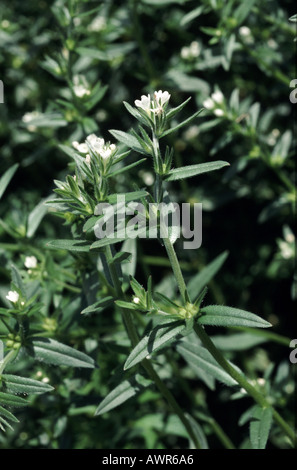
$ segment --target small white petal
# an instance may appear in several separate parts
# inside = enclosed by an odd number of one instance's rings
[[[218,103],[222,103],[224,101],[224,97],[223,93],[219,90],[215,91],[217,92],[212,93],[211,97],[214,102]]]
[[[206,98],[208,99],[204,100],[203,105],[206,109],[210,109],[214,108],[214,103],[212,99],[210,98]]]
[[[32,268],[36,268],[37,264],[37,260],[35,256],[29,256],[25,258],[25,262],[24,263],[25,267],[29,269]]]
[[[133,300],[133,301],[135,304],[139,304],[140,303],[140,299],[138,297],[134,297]]]
[[[221,109],[215,109],[214,112],[215,115],[219,117],[223,116],[224,115],[224,111]]]
[[[19,300],[19,294],[15,291],[9,291],[7,296],[6,297],[10,302],[15,303]]]

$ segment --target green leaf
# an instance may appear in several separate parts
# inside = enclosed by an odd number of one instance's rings
[[[55,249],[59,249],[76,252],[89,252],[91,247],[90,242],[85,240],[76,240],[71,239],[67,240],[54,240],[47,243],[47,247]]]
[[[200,378],[200,371],[201,369],[209,375],[214,377],[215,379],[224,384],[230,386],[236,386],[237,382],[226,372],[225,372],[212,356],[205,348],[194,342],[189,343],[188,339],[180,342],[177,346],[177,350],[192,369]]]
[[[201,449],[209,449],[207,439],[204,432],[202,428],[192,416],[187,413],[185,415],[188,420],[189,421],[190,421],[192,429],[196,435],[201,446]],[[191,448],[195,449],[195,446],[193,442]]]
[[[183,102],[183,103],[176,107],[171,109],[166,114],[166,116],[167,120],[173,118],[176,114],[182,110],[191,99],[191,97],[190,97]]]
[[[128,165],[126,165],[108,174],[108,178],[118,176],[116,175],[121,174],[124,172],[128,171],[133,168],[143,163],[146,159],[147,158],[142,158],[144,159],[141,159]]]
[[[130,114],[134,117],[140,122],[144,125],[147,125],[147,122],[143,117],[138,111],[137,109],[133,107],[128,103],[124,101],[125,102],[123,102],[126,108]]]
[[[253,327],[264,328],[271,327],[271,324],[260,317],[250,312],[231,307],[226,306],[214,305],[210,305],[202,308],[200,311],[202,315],[198,318],[198,322],[203,325],[223,326],[228,327],[238,326]]]
[[[101,415],[117,407],[129,399],[137,394],[146,387],[151,382],[146,379],[138,375],[134,377],[124,381],[113,389],[104,399],[100,404],[96,410],[95,415]]]
[[[188,13],[184,15],[180,23],[181,28],[182,27],[186,25],[202,14],[202,13],[205,8],[205,6],[203,5],[198,7],[197,7]]]
[[[240,333],[236,334],[220,335],[212,336],[212,340],[216,347],[221,350],[230,351],[245,351],[258,345],[267,342],[268,338],[249,333]]]
[[[110,265],[115,264],[126,263],[131,261],[132,255],[131,253],[122,251],[123,252],[118,252],[113,258],[108,261],[109,266]]]
[[[233,12],[233,16],[237,21],[237,26],[238,26],[243,23],[243,22],[246,18],[251,10],[255,2],[255,0],[244,0],[246,1],[240,3],[239,7]]]
[[[140,341],[137,345],[132,351],[126,361],[124,367],[125,370],[130,368],[139,363],[149,355],[159,350],[164,347],[167,343],[171,341],[185,329],[185,325],[184,322],[176,321],[178,322],[172,322],[161,325],[159,325],[152,330],[143,338]]]
[[[93,250],[101,249],[102,247],[118,243],[123,242],[125,239],[125,237],[115,238],[117,237],[111,238],[105,237],[95,242],[91,245],[90,249]]]
[[[15,164],[9,168],[3,175],[0,180],[0,200],[2,196],[7,187],[14,175],[19,166],[19,164]]]
[[[174,181],[195,176],[204,173],[220,169],[226,166],[229,166],[229,163],[222,161],[214,161],[216,162],[211,162],[194,165],[191,165],[171,170],[165,178],[166,181]]]
[[[48,208],[45,203],[50,200],[50,196],[40,202],[30,213],[28,217],[27,226],[27,237],[30,238],[34,235],[43,218],[46,214],[48,210]]]
[[[0,415],[1,415],[13,422],[19,422],[19,421],[12,413],[1,406],[0,407]]]
[[[11,265],[11,275],[12,283],[19,289],[23,296],[25,296],[26,290],[25,292],[25,287],[20,273],[16,266],[15,265]]]
[[[217,257],[197,274],[193,277],[191,279],[187,287],[188,293],[191,299],[195,299],[200,293],[205,286],[212,280],[215,275],[219,270],[225,261],[228,255],[228,251],[225,251]]]
[[[81,314],[87,314],[97,312],[95,313],[100,313],[102,312],[109,306],[113,303],[113,297],[109,296],[102,298],[93,304],[83,310],[82,310]]]
[[[204,109],[203,107],[202,109],[193,114],[192,116],[181,122],[181,123],[174,127],[169,129],[162,133],[163,134],[159,137],[162,138],[174,132],[184,126],[187,125],[195,119]]]
[[[0,402],[3,406],[4,405],[15,407],[19,407],[26,406],[28,405],[28,403],[25,399],[8,393],[0,392]]]
[[[131,148],[137,152],[143,154],[147,154],[147,153],[142,147],[139,143],[136,137],[132,136],[132,135],[122,131],[116,130],[109,130],[110,133],[119,141],[128,147]]]
[[[35,357],[36,359],[46,363],[55,365],[88,368],[94,368],[95,364],[94,360],[86,354],[74,349],[55,340],[49,338],[35,337],[30,344],[26,348],[29,355]]]
[[[16,393],[39,394],[47,392],[54,390],[54,388],[47,384],[30,378],[26,378],[7,374],[3,374],[1,377],[5,384],[8,390]]]
[[[250,438],[253,449],[265,449],[269,434],[272,422],[272,407],[263,408],[259,405],[255,407],[252,415],[252,419],[250,423]]]

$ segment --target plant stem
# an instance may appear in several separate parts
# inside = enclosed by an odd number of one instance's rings
[[[178,259],[175,252],[174,248],[172,244],[168,238],[164,238],[163,241],[166,250],[169,258],[170,263],[176,279],[180,293],[181,293],[182,299],[185,303],[186,301],[186,286],[181,270]]]
[[[188,420],[172,394],[160,378],[149,361],[145,358],[141,363],[147,373],[161,393],[163,397],[167,400],[172,409],[177,415],[185,427],[196,448],[200,450],[201,446],[200,443]],[[121,309],[124,322],[129,338],[133,347],[137,345],[139,341],[138,333],[132,320],[132,315],[130,311],[126,309]],[[125,296],[122,289],[114,264],[109,264],[109,269],[112,281],[117,295],[120,300],[125,300]],[[109,245],[105,248],[105,252],[107,263],[112,257],[112,253]]]
[[[273,416],[275,420],[294,444],[296,445],[297,441],[296,435],[292,429],[272,406],[266,398],[266,397],[256,390],[250,382],[228,362],[222,354],[215,346],[203,327],[196,322],[194,325],[194,330],[197,335],[205,347],[222,368],[263,408],[272,407]],[[182,298],[185,299],[186,286],[183,277],[174,248],[169,239],[164,239],[164,243],[171,263]]]

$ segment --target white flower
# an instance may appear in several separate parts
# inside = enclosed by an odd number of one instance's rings
[[[22,117],[22,121],[26,123],[30,122],[30,121],[34,120],[40,116],[40,113],[38,111],[34,111],[32,112],[28,112]]]
[[[29,256],[25,258],[25,262],[24,263],[25,267],[29,269],[34,268],[32,269],[36,268],[37,264],[37,260],[35,256]]]
[[[252,34],[252,33],[249,27],[245,26],[241,26],[239,29],[239,35],[240,35],[242,39],[245,44],[249,45],[253,44],[254,40]]]
[[[213,109],[215,105],[212,99],[211,98],[207,98],[207,99],[203,101],[203,106],[207,109]]]
[[[94,152],[99,154],[104,146],[104,140],[103,138],[99,138],[94,134],[92,134],[87,137],[86,141]]]
[[[221,109],[215,109],[214,112],[215,115],[219,117],[223,116],[224,115],[224,111]]]
[[[90,165],[91,158],[89,154],[87,154],[85,158],[85,161],[87,165]]]
[[[190,58],[190,48],[185,46],[186,47],[182,47],[181,52],[181,56],[183,59],[187,59]]]
[[[219,90],[218,90],[213,93],[212,93],[211,97],[214,102],[217,103],[222,103],[224,101],[224,97],[223,93]]]
[[[140,303],[140,299],[138,297],[134,297],[133,300],[133,301],[135,304],[139,304]]]
[[[169,100],[171,95],[166,91],[162,92],[162,90],[157,91],[159,92],[155,91],[154,94],[154,98],[158,105],[162,108]]]
[[[201,51],[201,49],[199,43],[197,41],[193,41],[190,45],[190,52],[192,57],[198,57]]]
[[[19,294],[15,291],[9,291],[7,296],[6,297],[10,302],[15,303],[19,300]]]
[[[116,145],[114,144],[105,143],[104,139],[98,137],[94,134],[92,134],[88,136],[86,140],[90,147],[92,151],[102,158],[104,160],[108,160],[116,150]]]
[[[73,142],[72,143],[73,147],[79,152],[82,153],[86,153],[88,152],[88,148],[87,144],[83,143],[81,143],[81,144],[76,141],[75,141]]]
[[[145,110],[146,112],[150,113],[151,109],[151,99],[149,93],[147,96],[143,95],[141,96],[141,100],[135,100],[135,104],[136,106],[141,108]]]
[[[239,29],[239,34],[242,36],[246,37],[251,35],[251,31],[249,27],[245,26],[241,26]]]
[[[77,97],[81,98],[87,95],[90,95],[90,90],[89,90],[85,87],[82,85],[74,85],[73,88],[74,93]]]
[[[75,75],[73,79],[73,89],[74,93],[77,97],[82,98],[87,95],[90,95],[89,85],[86,79],[83,75]]]

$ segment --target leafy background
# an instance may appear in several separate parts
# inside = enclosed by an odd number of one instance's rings
[[[24,267],[24,257],[35,254],[41,262],[34,278],[42,288],[42,327],[49,336],[90,354],[101,365],[97,370],[58,368],[41,363],[24,356],[15,363],[13,373],[27,372],[28,377],[48,379],[55,391],[31,398],[29,407],[16,411],[20,422],[0,438],[1,448],[152,448],[185,447],[185,433],[166,409],[157,392],[150,388],[110,413],[94,418],[93,414],[99,402],[116,383],[127,345],[119,326],[118,313],[111,310],[103,315],[80,316],[80,310],[88,305],[84,284],[88,271],[87,260],[47,248],[47,240],[54,238],[69,238],[70,227],[37,204],[52,194],[54,179],[63,179],[73,168],[70,158],[60,148],[93,132],[113,141],[108,129],[128,130],[135,124],[124,108],[123,101],[133,104],[141,95],[160,89],[170,91],[172,105],[176,106],[191,95],[191,101],[183,111],[185,117],[196,111],[216,89],[224,94],[224,114],[220,116],[207,109],[188,127],[167,139],[175,150],[175,167],[223,159],[230,163],[230,168],[170,185],[176,201],[203,202],[203,244],[198,251],[186,250],[177,242],[178,255],[187,280],[226,249],[230,254],[211,284],[207,300],[252,311],[272,323],[274,332],[283,339],[255,342],[255,336],[244,350],[224,329],[213,331],[225,343],[226,354],[256,379],[270,372],[274,399],[289,421],[294,419],[294,392],[293,371],[289,361],[289,338],[295,337],[293,322],[295,293],[294,286],[294,248],[295,170],[293,142],[293,105],[289,102],[290,82],[294,77],[295,24],[288,19],[295,13],[289,1],[236,1],[204,0],[199,2],[179,0],[103,1],[0,2],[0,77],[4,84],[5,103],[0,105],[1,175],[15,163],[19,166],[0,203],[0,294],[4,307],[11,277],[11,263],[19,267],[26,282],[31,279]],[[248,426],[242,426],[238,434],[238,421],[247,406],[244,400],[236,400],[231,390],[218,383],[214,392],[189,369],[184,360],[174,352],[202,413],[208,409],[238,446],[248,446]],[[171,272],[159,243],[147,240],[138,244],[138,260],[135,269],[137,279],[145,284],[150,273],[161,291],[174,297]],[[127,191],[135,182],[141,187],[151,183],[151,160],[113,182],[113,192]],[[182,406],[187,409],[188,395],[170,370],[165,355],[157,358],[163,368],[163,374]],[[85,77],[92,93],[88,100],[79,99],[70,92],[77,75]],[[275,430],[270,447],[287,447],[286,439]],[[221,447],[211,425],[205,423],[210,445]],[[131,164],[139,156],[132,152],[128,159]]]

